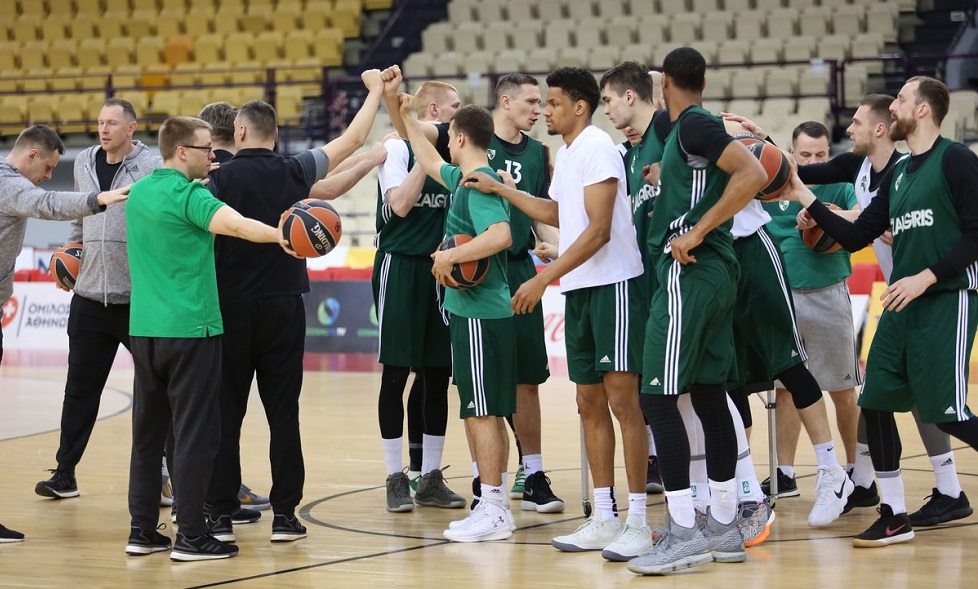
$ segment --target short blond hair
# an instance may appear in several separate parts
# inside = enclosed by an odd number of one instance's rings
[[[435,102],[440,102],[444,100],[448,92],[453,92],[458,94],[458,90],[450,84],[432,79],[421,84],[415,94],[415,103],[418,116],[423,116],[430,103]]]

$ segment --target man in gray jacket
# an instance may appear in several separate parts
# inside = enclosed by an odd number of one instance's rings
[[[36,185],[49,179],[65,150],[63,143],[55,132],[48,127],[36,125],[25,130],[20,134],[7,158],[0,161],[0,304],[4,303],[12,296],[15,261],[22,248],[26,231],[27,219],[31,217],[53,220],[69,220],[83,217],[103,211],[109,205],[126,200],[129,189],[128,185],[111,191],[63,192],[46,191]],[[23,539],[23,535],[0,526],[0,541],[18,541]],[[0,361],[2,361],[2,331],[0,331]]]
[[[100,214],[74,221],[67,242],[83,242],[83,254],[71,304],[67,330],[69,338],[68,372],[62,413],[60,446],[57,452],[57,468],[50,479],[36,484],[35,493],[56,499],[79,496],[74,471],[88,444],[97,417],[101,395],[120,344],[129,349],[129,307],[131,286],[127,253],[125,206],[111,208]],[[97,192],[130,185],[163,165],[160,156],[141,142],[132,140],[137,126],[136,114],[129,101],[111,97],[104,104],[98,119],[99,144],[84,150],[74,161],[74,184],[76,190]]]

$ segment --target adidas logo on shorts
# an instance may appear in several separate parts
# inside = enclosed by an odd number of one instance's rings
[[[658,378],[654,378],[649,384],[652,386],[656,386],[660,385],[660,382]]]
[[[945,410],[944,414],[947,415],[955,415],[956,413],[955,409],[950,406]]]
[[[474,402],[470,401],[470,402],[467,407],[469,409],[474,409],[475,407]]]
[[[600,363],[609,363],[611,362],[610,358],[606,355],[600,359]]]
[[[848,381],[853,379],[852,378],[850,374],[846,374],[845,378],[844,376],[844,381]]]
[[[799,355],[796,350],[792,350],[791,355],[792,358],[796,357],[800,356]]]

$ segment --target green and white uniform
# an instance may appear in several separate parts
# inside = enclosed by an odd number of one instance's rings
[[[486,415],[507,416],[516,411],[516,381],[515,376],[516,350],[513,344],[513,315],[510,305],[510,294],[507,277],[507,256],[504,250],[491,256],[487,275],[480,284],[467,290],[447,289],[444,304],[445,309],[451,312],[450,325],[454,379],[459,391],[461,418]],[[446,235],[464,234],[476,237],[497,223],[510,223],[509,204],[497,195],[487,194],[460,185],[463,174],[457,166],[443,164],[440,171],[442,180],[453,191],[445,225]],[[483,167],[477,170],[499,179],[491,168]]]
[[[386,365],[417,368],[432,367],[447,367],[451,365],[451,352],[447,321],[443,316],[436,283],[431,273],[432,263],[430,256],[438,248],[444,233],[445,212],[450,192],[433,179],[426,177],[419,200],[404,218],[397,216],[385,197],[387,191],[402,184],[416,161],[408,143],[400,140],[390,140],[384,144],[388,151],[388,157],[379,172],[379,189],[376,217],[376,252],[372,283],[380,333],[379,362]]]

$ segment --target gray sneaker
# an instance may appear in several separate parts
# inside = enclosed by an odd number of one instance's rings
[[[421,477],[415,494],[414,501],[417,505],[445,508],[463,508],[466,504],[466,499],[450,490],[445,483],[443,474],[441,469],[435,469]]]
[[[769,498],[765,498],[762,502],[746,501],[739,506],[737,519],[745,547],[755,546],[763,542],[769,537],[771,528],[775,518],[775,513],[771,507]]]
[[[717,522],[710,513],[703,532],[708,542],[714,561],[722,563],[744,562],[746,558],[743,538],[737,524],[737,518],[725,525]]]
[[[389,475],[386,480],[386,509],[390,512],[401,512],[412,511],[415,506],[410,494],[410,486],[408,477],[405,473],[400,472]]]
[[[713,558],[710,545],[700,529],[696,527],[688,528],[683,527],[673,522],[669,522],[669,530],[667,535],[655,545],[651,552],[634,558],[628,562],[628,569],[635,573],[643,575],[662,575],[711,562]]]

